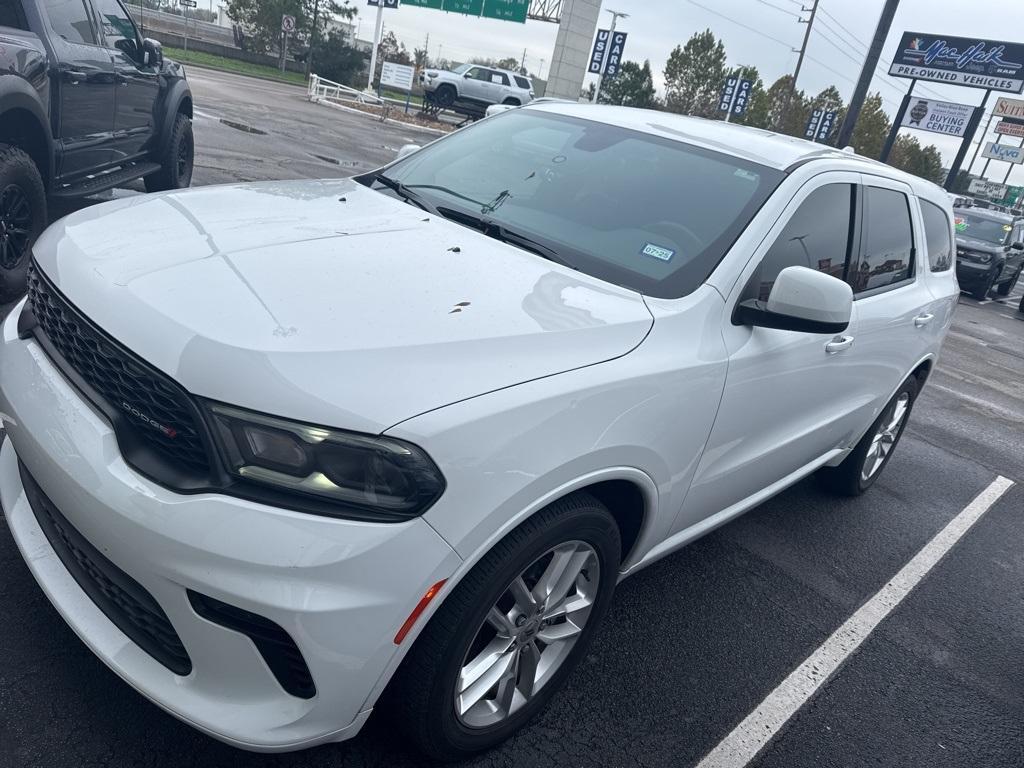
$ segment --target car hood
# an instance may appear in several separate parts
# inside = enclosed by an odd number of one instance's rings
[[[997,245],[990,242],[970,237],[959,236],[955,239],[957,247],[963,249],[981,253],[989,253],[994,254],[1001,253],[1005,250],[1004,246]]]
[[[68,299],[107,333],[197,395],[307,422],[374,433],[420,413],[494,390],[622,356],[639,345],[654,322],[641,295],[562,267],[348,180],[241,184],[129,198],[86,208],[55,223],[34,246],[37,263]]]

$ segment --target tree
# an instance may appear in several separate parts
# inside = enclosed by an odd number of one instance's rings
[[[413,52],[413,61],[417,70],[421,70],[428,66],[428,52],[426,48],[415,48]]]
[[[891,128],[891,124],[883,108],[881,94],[877,92],[868,97],[865,101],[855,127],[852,138],[852,144],[859,154],[875,159],[879,158],[886,139]]]
[[[333,30],[328,38],[321,43],[317,49],[317,62],[316,69],[317,73],[325,78],[346,85],[365,87],[365,76],[363,72],[368,65],[366,54],[349,45],[341,31]]]
[[[703,32],[694,34],[683,47],[676,46],[668,58],[664,71],[666,96],[666,107],[673,112],[710,117],[717,115],[718,97],[725,78],[726,53],[723,43],[717,39],[709,28]]]
[[[786,75],[777,79],[767,90],[754,106],[763,116],[765,128],[792,136],[802,136],[809,110],[809,103],[803,91],[798,91],[791,96],[793,79],[791,75]]]
[[[379,82],[383,65],[385,61],[406,65],[411,65],[413,61],[404,44],[399,42],[393,31],[389,31],[383,38],[378,48],[378,55],[376,65],[376,70],[373,77],[374,82]]]
[[[645,60],[643,66],[631,61],[627,61],[622,64],[619,73],[613,77],[605,77],[599,98],[600,103],[643,108],[650,108],[656,106],[657,102],[656,92],[649,60]]]
[[[265,0],[227,0],[227,16],[242,26],[246,34],[247,49],[262,52],[279,51],[281,36],[281,20],[283,15],[293,15],[296,20],[296,29],[290,40],[297,46],[315,44],[317,40],[323,39],[331,19],[335,17],[351,19],[358,13],[357,9],[349,4],[350,0],[278,0],[272,3]]]
[[[968,194],[969,186],[973,179],[977,178],[967,170],[962,169],[958,171],[953,183],[951,191],[956,194],[960,194],[964,195]]]
[[[916,137],[904,134],[897,137],[888,161],[890,165],[939,184],[943,184],[944,178],[940,154],[933,144],[923,149]]]

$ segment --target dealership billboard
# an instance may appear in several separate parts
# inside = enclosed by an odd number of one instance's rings
[[[958,137],[963,137],[975,109],[973,105],[944,102],[927,99],[915,99],[912,106],[904,113],[902,126]]]
[[[945,36],[912,32],[905,32],[902,37],[889,72],[891,76],[930,81],[1020,94],[1024,88],[1024,44],[980,39]]]

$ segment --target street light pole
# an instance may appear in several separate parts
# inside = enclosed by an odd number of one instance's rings
[[[383,0],[379,0],[377,7],[374,42],[371,53],[370,68],[367,88],[367,92],[372,91],[372,84],[375,74],[378,55],[378,50],[382,41],[383,33],[384,4]]]
[[[618,18],[628,18],[629,14],[609,9],[607,10],[612,16],[612,20],[609,33],[608,44],[611,45],[613,40]],[[599,73],[598,82],[592,99],[592,103],[597,103],[602,86],[607,66],[607,50],[606,50],[601,72]]]

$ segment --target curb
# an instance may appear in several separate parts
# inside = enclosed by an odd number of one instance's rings
[[[269,82],[281,85],[304,89],[308,89],[308,83],[298,83],[269,76],[240,72],[238,71],[206,64],[198,64],[187,62],[182,62],[170,56],[169,58],[179,62],[183,67],[192,68],[214,72],[222,73],[241,77]]]

